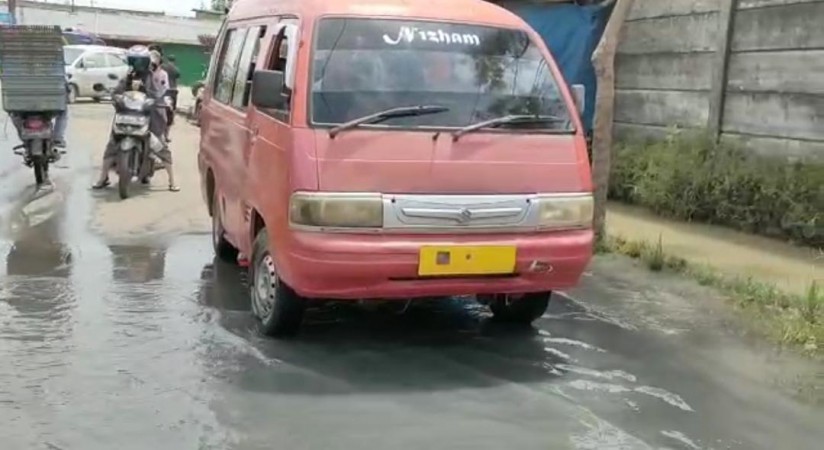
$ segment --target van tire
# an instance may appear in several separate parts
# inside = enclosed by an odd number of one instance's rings
[[[237,258],[240,251],[225,238],[225,230],[222,223],[222,215],[219,203],[219,196],[216,191],[212,196],[212,239],[215,255],[222,261],[230,263],[237,263]]]
[[[273,337],[290,337],[297,334],[302,323],[306,305],[304,299],[278,277],[274,261],[269,249],[269,240],[268,233],[265,228],[259,232],[254,243],[251,262],[249,266],[249,282],[252,311],[257,320],[259,330],[263,335]]]
[[[551,291],[525,294],[519,298],[510,300],[508,295],[504,294],[491,296],[488,303],[496,321],[522,325],[530,325],[536,320],[543,316],[547,309],[552,295]]]

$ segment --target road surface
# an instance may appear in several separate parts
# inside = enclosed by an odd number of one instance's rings
[[[651,274],[620,258],[599,258],[576,291],[557,296],[547,315],[530,330],[509,329],[491,322],[486,312],[465,299],[413,306],[407,313],[337,304],[312,311],[299,339],[278,342],[255,334],[242,271],[212,260],[207,214],[197,190],[196,156],[197,129],[179,124],[173,134],[181,193],[166,192],[164,174],[156,175],[153,188],[121,202],[113,190],[100,193],[89,191],[112,116],[107,105],[73,105],[69,136],[69,154],[54,171],[54,190],[35,193],[31,174],[9,150],[15,141],[10,123],[5,137],[0,127],[0,422],[2,449],[366,449],[818,449],[824,440],[821,366],[781,353],[735,330],[742,329],[712,292],[678,279]]]

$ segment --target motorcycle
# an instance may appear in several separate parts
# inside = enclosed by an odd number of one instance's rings
[[[24,165],[33,168],[36,184],[38,188],[46,184],[50,184],[49,173],[49,164],[55,162],[60,158],[61,154],[54,146],[53,135],[53,121],[55,114],[47,112],[27,112],[16,114],[14,119],[19,125],[20,136],[22,144],[14,148],[14,153],[24,158]]]
[[[118,177],[118,189],[121,200],[129,197],[129,189],[133,179],[138,179],[146,185],[157,168],[155,162],[154,152],[161,150],[163,146],[158,137],[152,135],[149,128],[151,111],[155,106],[155,101],[135,88],[122,94],[112,95],[112,102],[115,108],[115,116],[112,123],[112,135],[117,144],[118,152],[115,164]],[[99,92],[107,90],[101,85],[95,85],[94,89]]]

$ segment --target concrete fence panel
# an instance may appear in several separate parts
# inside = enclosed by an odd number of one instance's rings
[[[722,139],[739,141],[756,153],[791,158],[824,158],[824,0],[636,0],[630,19],[625,25],[617,61],[616,131],[621,134],[631,133],[650,136],[661,136],[668,127],[708,128]]]

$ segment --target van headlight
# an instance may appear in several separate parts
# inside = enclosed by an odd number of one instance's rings
[[[311,227],[359,228],[380,228],[383,224],[383,202],[380,194],[362,193],[294,193],[290,201],[290,224],[298,226]]]
[[[592,226],[594,210],[594,203],[592,195],[588,194],[572,194],[568,195],[556,195],[541,197],[538,198],[539,215],[539,227],[546,229],[566,229],[589,228]]]

